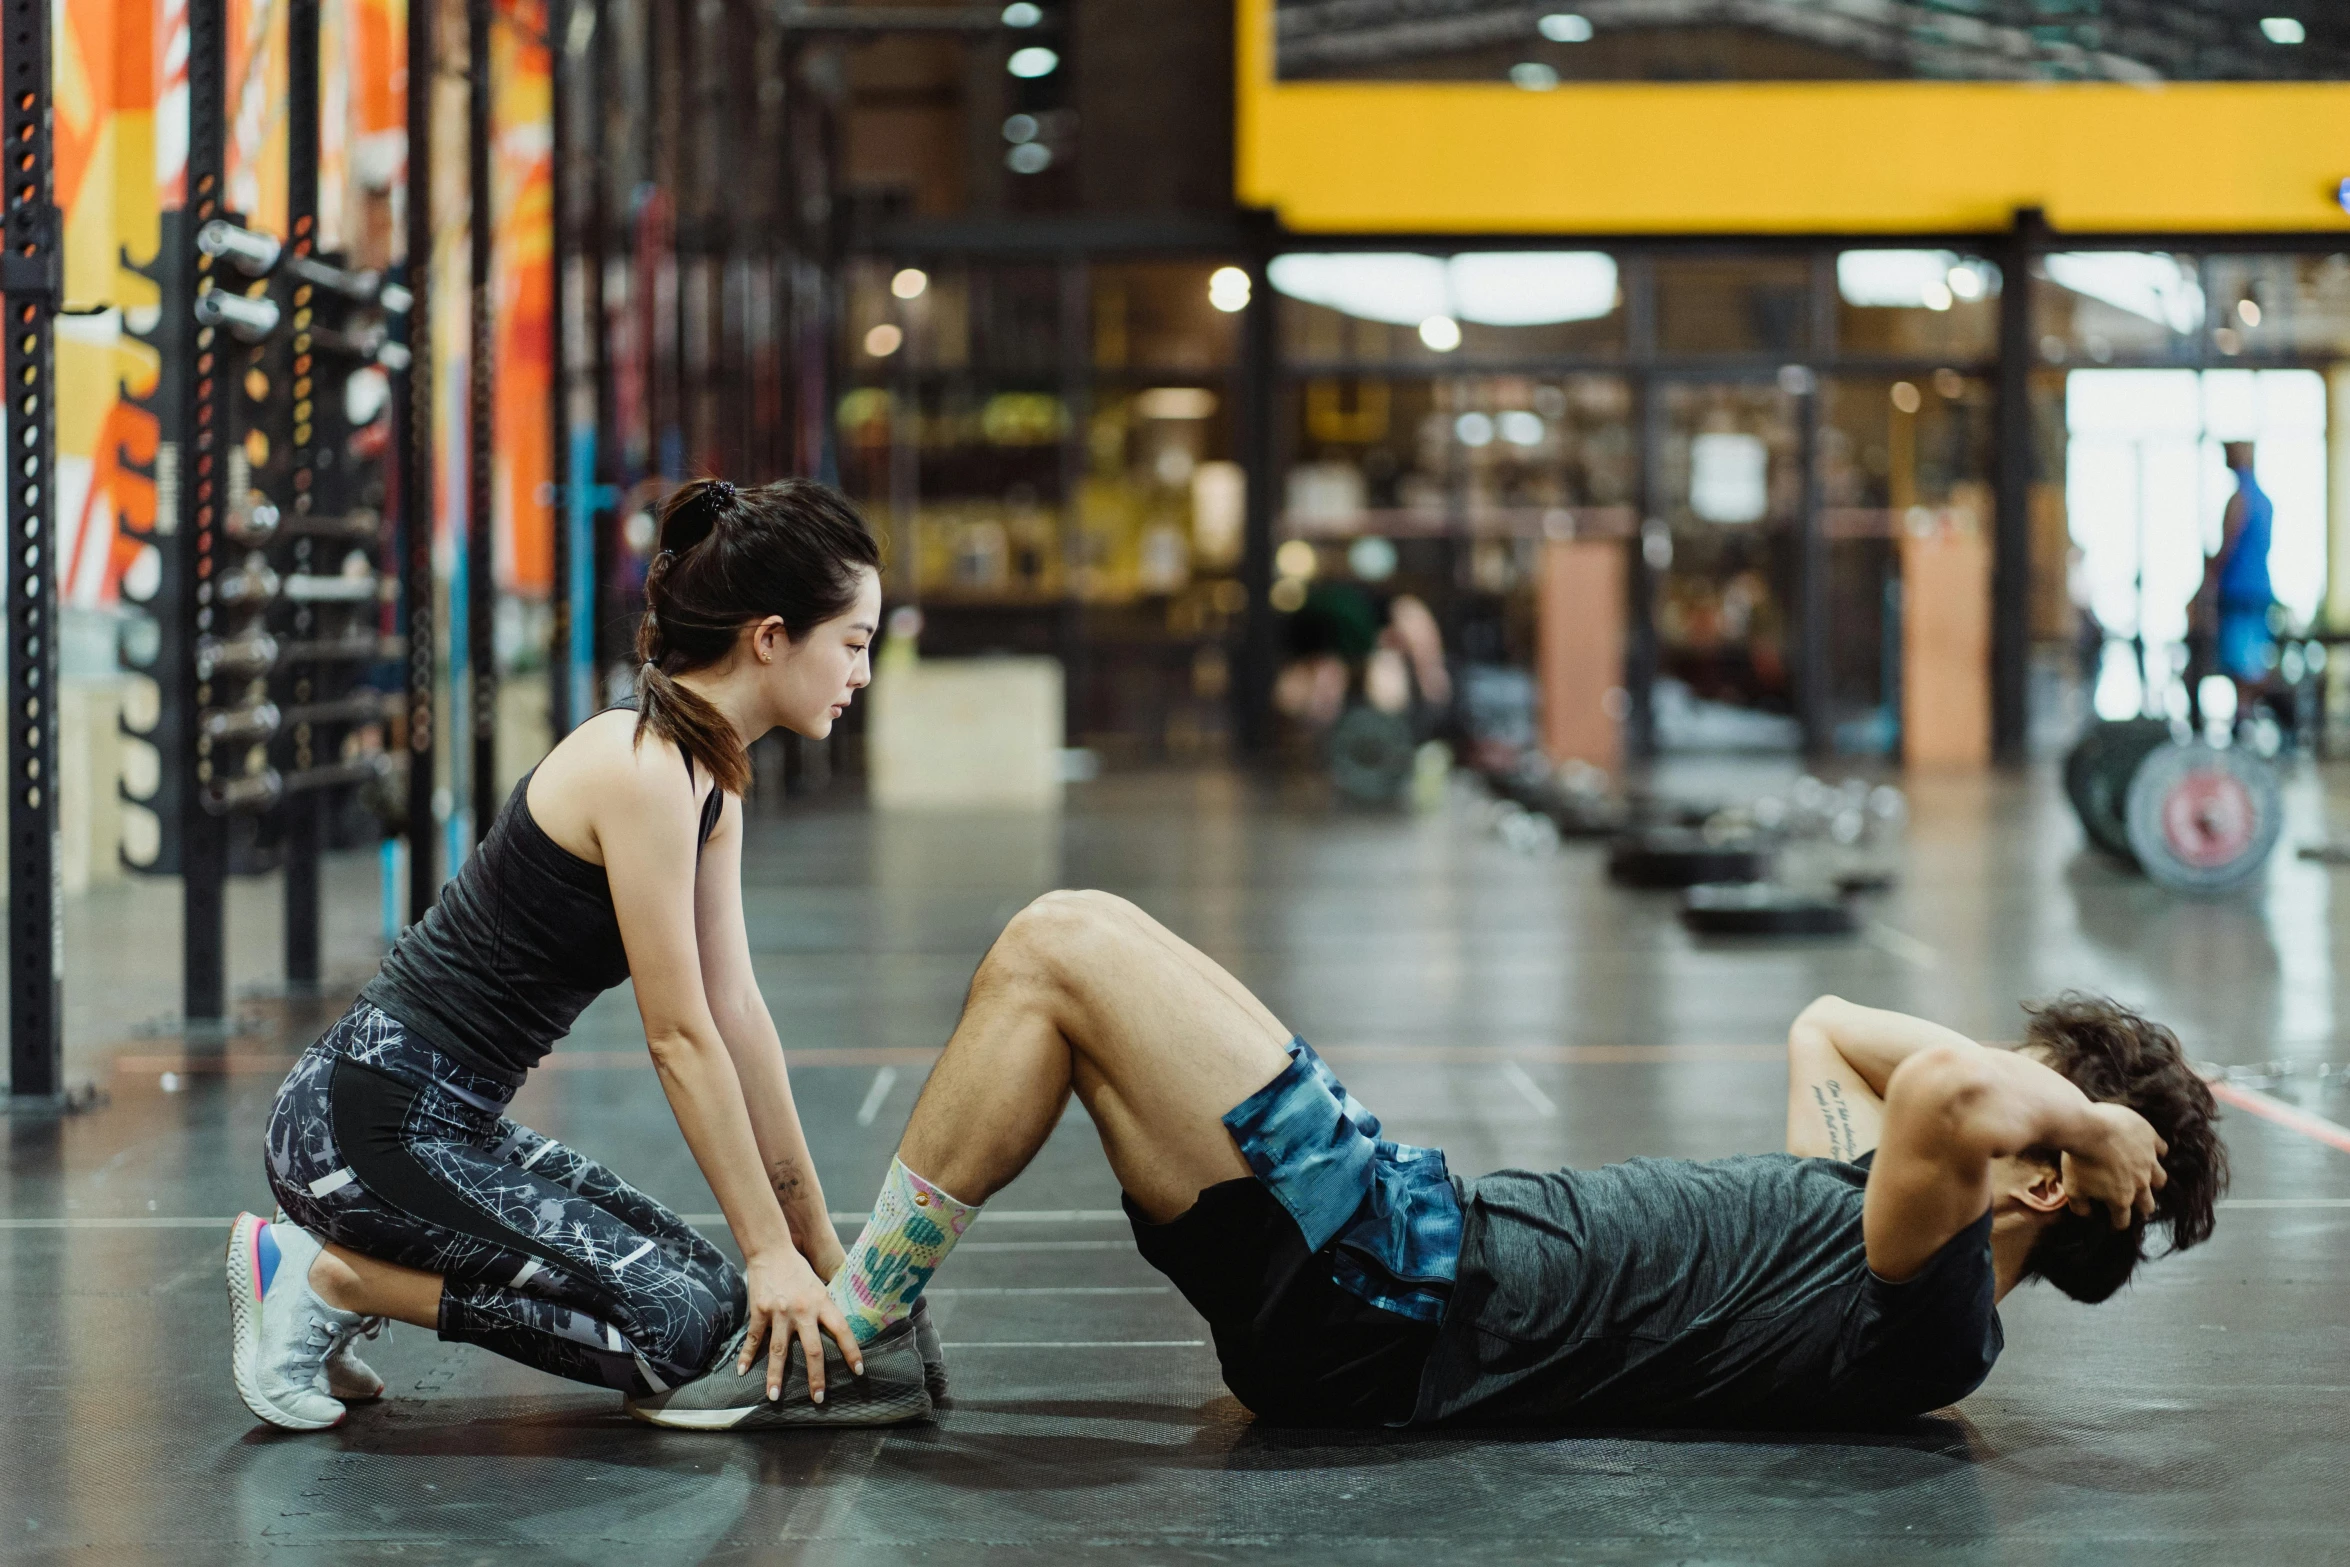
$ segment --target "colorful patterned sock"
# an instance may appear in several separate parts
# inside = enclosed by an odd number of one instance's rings
[[[980,1211],[980,1205],[966,1204],[928,1182],[894,1158],[867,1224],[827,1289],[846,1317],[859,1343],[867,1343],[911,1313],[914,1303],[938,1266]]]

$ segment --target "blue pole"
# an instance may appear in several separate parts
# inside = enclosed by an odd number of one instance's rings
[[[569,602],[569,643],[565,669],[557,674],[571,682],[573,724],[581,722],[600,707],[595,690],[595,607],[594,586],[593,517],[598,498],[595,485],[596,433],[593,425],[574,427],[569,451],[570,469],[566,492],[568,501],[569,579],[565,587]]]

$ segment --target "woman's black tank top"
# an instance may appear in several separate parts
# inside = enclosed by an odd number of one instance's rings
[[[589,1002],[630,976],[606,871],[560,847],[543,831],[527,807],[528,773],[517,784],[486,836],[424,917],[402,934],[361,996],[455,1059],[515,1087],[566,1032]],[[696,850],[716,827],[724,798],[713,787],[702,809]]]

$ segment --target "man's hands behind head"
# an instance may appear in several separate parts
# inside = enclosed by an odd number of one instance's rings
[[[2071,1212],[2087,1216],[2101,1204],[2109,1210],[2114,1229],[2127,1228],[2134,1219],[2151,1219],[2156,1207],[2155,1193],[2166,1184],[2167,1176],[2159,1161],[2169,1148],[2144,1118],[2122,1104],[2096,1103],[2089,1110],[2098,1132],[2094,1145],[2064,1150],[2060,1160],[2060,1176]]]

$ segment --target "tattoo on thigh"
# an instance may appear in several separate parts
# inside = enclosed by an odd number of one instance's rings
[[[1829,1081],[1814,1085],[1814,1097],[1823,1118],[1832,1157],[1848,1161],[1858,1156],[1859,1139],[1851,1123],[1850,1107],[1837,1083]]]

